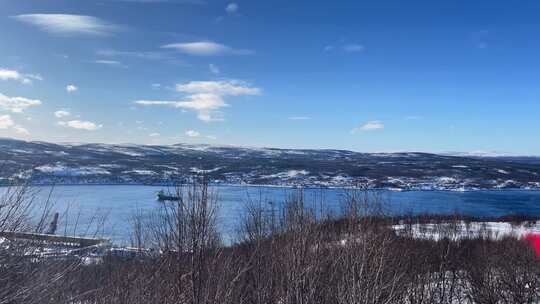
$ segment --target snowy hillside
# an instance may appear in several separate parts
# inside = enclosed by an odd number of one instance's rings
[[[288,186],[301,185],[319,187],[363,186],[371,188],[384,188],[397,190],[425,189],[454,190],[458,191],[480,189],[540,189],[540,162],[538,158],[486,157],[467,157],[421,153],[361,153],[343,150],[322,150],[259,148],[183,144],[155,146],[143,145],[73,144],[57,144],[42,142],[29,142],[0,138],[0,154],[1,166],[0,181],[4,184],[28,181],[39,184],[82,184],[86,183],[155,184],[182,181],[196,175],[206,174],[214,183],[241,184],[258,184]]]

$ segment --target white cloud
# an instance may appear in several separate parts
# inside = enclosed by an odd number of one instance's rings
[[[384,129],[385,127],[384,123],[381,121],[376,121],[378,120],[374,121],[370,121],[359,127],[352,130],[351,131],[352,134],[362,131],[372,131]]]
[[[229,3],[226,7],[225,9],[227,13],[232,14],[236,13],[238,11],[239,7],[240,6],[236,3]]]
[[[209,69],[211,73],[215,75],[219,75],[220,74],[220,70],[217,66],[213,64],[209,64]]]
[[[31,134],[30,133],[26,128],[25,128],[19,125],[15,125],[15,124],[10,115],[0,115],[0,129],[5,129],[12,128],[17,134],[26,136]]]
[[[62,118],[70,116],[72,114],[68,111],[64,110],[59,110],[55,112],[54,113],[55,117],[60,118]]]
[[[6,129],[13,126],[14,124],[13,120],[12,120],[10,115],[0,115],[0,129]]]
[[[98,64],[100,64],[117,67],[124,67],[122,68],[128,67],[118,61],[112,60],[95,60],[94,62]]]
[[[365,48],[363,45],[357,44],[351,44],[343,46],[343,49],[347,52],[362,52],[366,49]]]
[[[221,108],[229,106],[225,102],[222,97],[214,94],[194,94],[186,97],[186,99],[181,101],[169,101],[147,100],[143,100],[135,101],[136,104],[147,106],[154,105],[169,106],[194,111],[198,113],[197,117],[201,120],[207,122],[220,121],[224,120],[220,117],[215,117],[220,114],[214,112]]]
[[[294,116],[287,118],[290,120],[310,120],[311,118],[312,117],[302,116]]]
[[[13,112],[14,113],[21,113],[28,108],[41,105],[43,103],[39,100],[35,100],[22,97],[11,97],[4,95],[0,93],[0,109]]]
[[[25,74],[23,75],[27,78],[31,80],[29,80],[22,80],[27,82],[33,80],[37,80],[42,81],[43,79],[43,77],[41,75],[37,74]]]
[[[170,44],[162,46],[162,48],[174,49],[178,51],[189,55],[202,56],[208,56],[231,55],[249,55],[254,53],[254,51],[245,49],[235,49],[225,45],[210,41],[199,41],[195,42],[179,43]]]
[[[199,137],[200,135],[201,134],[197,131],[193,130],[188,130],[184,133],[188,136],[191,137]]]
[[[52,34],[65,36],[86,35],[100,36],[109,35],[119,30],[118,26],[106,22],[98,18],[92,16],[61,14],[27,14],[23,15],[13,16],[17,20],[37,27],[41,30]]]
[[[160,133],[151,133],[150,132],[149,137],[159,137],[160,135]]]
[[[77,129],[92,131],[100,129],[104,126],[100,124],[99,125],[93,122],[88,121],[72,120],[70,121],[60,121],[57,123],[61,126]]]
[[[23,135],[26,136],[30,135],[30,132],[25,128],[21,126],[17,125],[13,127],[13,128],[17,134]]]
[[[158,105],[173,106],[173,107],[179,102],[175,101],[168,101],[150,100],[139,100],[134,102],[136,103],[136,104],[145,106]],[[135,122],[138,123],[140,122]]]
[[[417,116],[408,116],[404,119],[409,120],[418,120],[422,118],[418,116]]]
[[[222,117],[222,113],[218,112],[208,112],[202,111],[198,113],[197,118],[202,121],[205,122],[221,122],[226,120]]]
[[[69,94],[70,93],[74,92],[78,90],[78,87],[74,85],[71,84],[66,86],[66,90]]]
[[[18,80],[22,77],[21,76],[19,72],[14,70],[0,69],[0,80]]]
[[[229,106],[225,102],[221,96],[209,93],[201,93],[197,94],[191,95],[187,97],[187,101],[183,101],[179,102],[175,105],[176,107],[198,111],[208,111],[220,109],[220,108]]]
[[[183,100],[177,101],[147,100],[139,100],[134,102],[137,104],[147,106],[157,105],[162,106],[168,106],[196,112],[198,119],[206,122],[221,121],[225,120],[221,116],[219,110],[229,106],[224,99],[225,96],[259,95],[263,92],[258,88],[250,86],[244,82],[235,80],[230,80],[226,81],[193,81],[186,83],[176,85],[176,91],[189,94]]]
[[[43,80],[43,79],[40,75],[28,74],[23,74],[15,70],[3,69],[0,68],[0,80],[11,80],[18,81],[24,84],[31,84],[33,80]]]
[[[228,80],[226,81],[192,81],[187,83],[181,84],[176,84],[176,91],[181,92],[194,94],[201,93],[207,93],[225,96],[226,95],[236,96],[245,95],[261,95],[261,89],[255,87],[251,87],[244,82],[236,80]]]

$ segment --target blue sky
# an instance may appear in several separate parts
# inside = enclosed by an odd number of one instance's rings
[[[342,1],[336,3],[313,1],[95,0],[2,0],[0,15],[0,137],[59,142],[89,142],[167,144],[182,142],[299,148],[333,148],[363,151],[495,151],[513,154],[540,155],[540,142],[535,140],[540,129],[540,18],[540,3],[533,1]]]

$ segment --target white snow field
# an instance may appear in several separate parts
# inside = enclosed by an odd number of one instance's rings
[[[420,239],[440,240],[446,238],[453,240],[458,240],[479,237],[494,239],[500,239],[506,237],[522,238],[531,233],[536,234],[540,234],[540,221],[534,222],[524,222],[519,224],[515,224],[508,222],[467,222],[461,221],[456,223],[418,224],[405,224],[393,225],[392,228],[399,236],[407,236]]]

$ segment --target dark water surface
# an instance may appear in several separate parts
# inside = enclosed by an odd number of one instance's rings
[[[77,230],[76,234],[93,234],[94,228],[86,229],[90,224],[100,226],[101,234],[112,239],[117,243],[124,243],[128,242],[132,227],[130,220],[134,214],[157,211],[163,203],[157,202],[155,194],[162,187],[144,186],[91,185],[93,186],[55,186],[50,199],[55,203],[54,210],[61,213],[61,233],[71,234],[73,230]],[[445,214],[458,213],[474,216],[499,216],[511,214],[523,214],[540,217],[540,191],[480,191],[468,192],[422,191],[398,192],[383,191],[378,194],[383,198],[385,210],[391,214],[420,213]],[[296,190],[283,188],[261,187],[220,186],[213,188],[219,196],[219,227],[225,235],[232,237],[237,229],[247,200],[257,201],[272,202],[277,209],[287,196],[293,195]],[[303,191],[308,205],[314,206],[318,209],[338,214],[348,191],[343,189],[308,189]],[[38,187],[37,202],[44,202],[50,193],[51,187]],[[97,214],[101,216],[106,215],[107,220],[103,226],[93,217]],[[8,189],[0,188],[0,194]]]

